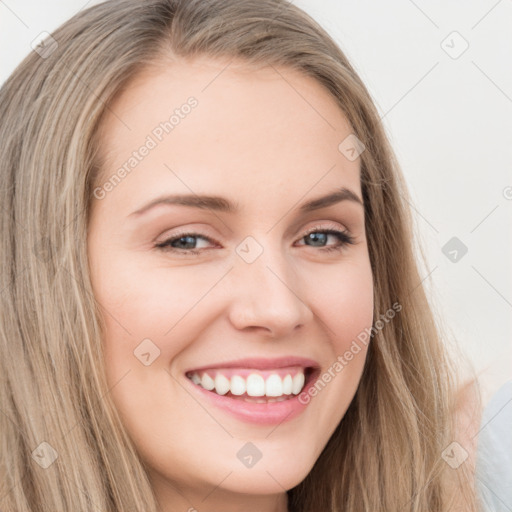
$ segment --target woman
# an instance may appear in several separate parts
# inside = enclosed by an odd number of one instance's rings
[[[125,0],[105,2],[80,13],[63,25],[17,68],[1,90],[2,282],[1,507],[5,511],[66,510],[209,511],[420,511],[477,510],[469,436],[458,425],[457,377],[438,333],[414,258],[406,188],[371,98],[346,57],[320,26],[298,8],[283,1]]]

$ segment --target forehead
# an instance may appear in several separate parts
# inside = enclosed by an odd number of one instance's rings
[[[151,147],[143,158],[139,158],[124,180],[123,190],[132,193],[155,189],[154,181],[168,183],[184,192],[204,190],[215,193],[228,188],[236,188],[237,192],[250,194],[272,189],[277,196],[285,189],[295,196],[315,187],[317,193],[338,186],[348,186],[359,193],[359,159],[350,162],[339,150],[340,143],[352,133],[351,126],[331,94],[316,80],[290,68],[267,66],[257,67],[227,60],[213,60],[202,57],[191,61],[164,62],[141,73],[130,82],[109,106],[99,130],[100,153],[103,161],[103,180],[107,179],[145,145]]]

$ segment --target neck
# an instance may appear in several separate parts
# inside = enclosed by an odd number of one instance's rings
[[[159,512],[173,512],[177,511],[190,512],[288,512],[288,497],[286,491],[279,487],[279,492],[269,494],[248,494],[230,491],[219,486],[224,482],[220,483],[218,487],[212,488],[193,488],[180,486],[165,479],[159,478],[153,481],[153,487],[159,506]],[[229,474],[225,481],[229,480]]]

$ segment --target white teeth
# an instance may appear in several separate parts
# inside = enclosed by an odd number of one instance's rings
[[[246,392],[246,380],[239,376],[235,375],[231,377],[230,388],[232,394],[237,396],[242,395]]]
[[[277,397],[283,395],[283,386],[282,379],[278,375],[274,374],[269,376],[265,382],[265,393],[267,397]]]
[[[265,396],[265,381],[261,375],[255,374],[253,373],[248,376],[247,381],[247,391],[246,391],[249,396]]]
[[[288,374],[283,380],[283,394],[288,395],[292,394],[293,385],[293,381],[291,375]]]
[[[201,380],[201,386],[205,389],[210,391],[214,389],[215,385],[214,380],[206,373],[204,373]]]
[[[225,376],[221,374],[217,374],[215,378],[215,390],[217,394],[222,395],[226,394],[230,389],[230,382]]]
[[[303,390],[305,382],[304,370],[297,372],[294,377],[289,373],[282,377],[276,373],[270,374],[266,379],[260,374],[255,371],[250,373],[246,379],[240,375],[232,375],[231,378],[226,377],[221,371],[216,371],[213,379],[208,372],[204,372],[201,377],[197,372],[192,373],[189,377],[195,384],[200,386],[209,391],[213,391],[220,395],[225,395],[229,392],[235,396],[248,395],[243,399],[254,402],[265,403],[285,400],[290,394],[297,395]],[[251,398],[249,397],[262,397],[261,399]]]
[[[296,395],[300,393],[304,385],[305,379],[304,374],[302,373],[297,373],[293,378],[292,392]]]

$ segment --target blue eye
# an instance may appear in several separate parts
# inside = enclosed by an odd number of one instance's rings
[[[319,241],[325,240],[325,242],[330,234],[334,236],[339,240],[339,245],[334,246],[320,247],[323,251],[331,251],[335,250],[338,251],[344,248],[346,245],[355,243],[354,237],[351,236],[347,230],[343,231],[331,229],[314,229],[313,231],[309,231],[303,238],[315,243]]]
[[[188,251],[190,249],[192,249],[191,245],[195,245],[194,239],[200,239],[212,241],[208,238],[195,233],[191,233],[187,234],[183,234],[173,238],[169,239],[156,246],[170,250],[187,250],[188,252],[198,252],[193,250],[192,251]]]
[[[210,242],[217,242],[210,238],[197,233],[181,233],[158,244],[155,247],[163,251],[177,253],[183,255],[197,255],[204,251],[211,250],[212,246],[200,249],[193,247],[197,244],[193,240],[200,239]],[[317,247],[323,251],[341,251],[346,245],[355,243],[354,238],[350,235],[348,231],[344,231],[331,229],[320,229],[316,228],[307,232],[301,239],[307,241],[315,243],[321,243],[326,242],[330,234],[338,239],[338,245],[325,247],[321,245],[312,245],[309,247]]]

